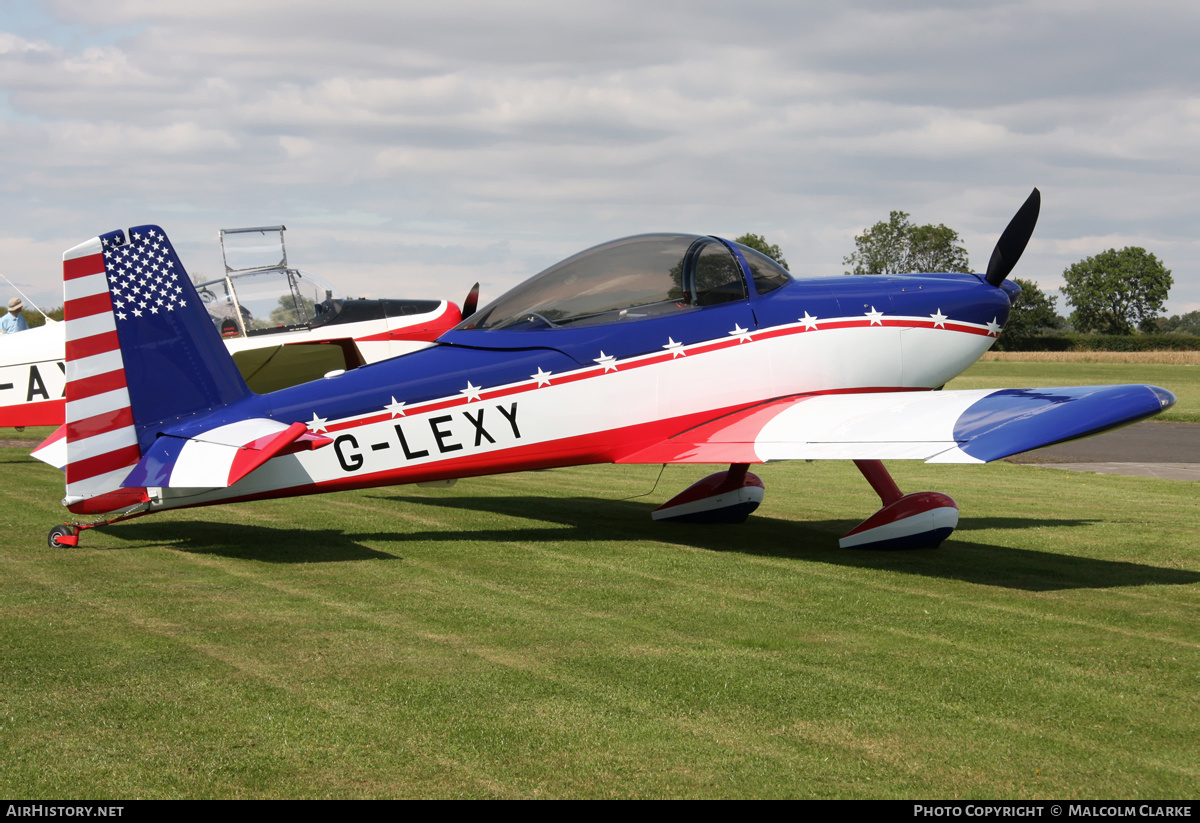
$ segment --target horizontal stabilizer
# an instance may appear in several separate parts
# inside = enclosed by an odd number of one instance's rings
[[[761,462],[790,459],[911,459],[950,463],[983,463],[1041,447],[1094,434],[1152,416],[1174,404],[1174,395],[1161,388],[1139,385],[986,390],[884,392],[794,396],[775,400],[717,418],[617,460],[622,463],[697,462]]]
[[[281,455],[319,448],[333,442],[329,437],[310,433],[303,423],[284,424],[264,418],[255,418],[221,426],[189,438],[167,434],[159,436],[137,465],[121,484],[126,487],[219,488],[232,486],[271,459]]]
[[[31,452],[31,456],[59,469],[64,469],[67,462],[67,443],[66,438],[67,428],[65,424],[60,426],[38,446]]]

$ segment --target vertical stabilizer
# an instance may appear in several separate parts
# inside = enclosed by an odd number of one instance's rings
[[[109,232],[64,252],[64,311],[66,323],[66,467],[67,503],[73,511],[110,511],[145,499],[145,489],[122,489],[122,482],[155,440],[160,429],[198,413],[241,400],[248,391],[166,235],[156,225],[130,228],[128,239],[122,231]]]

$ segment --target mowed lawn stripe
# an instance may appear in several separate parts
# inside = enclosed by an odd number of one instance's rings
[[[19,712],[0,731],[1,784],[19,794],[139,792],[151,796],[840,796],[979,797],[1180,796],[1195,784],[1197,562],[1176,533],[1195,524],[1170,482],[1126,506],[1119,485],[1063,483],[1052,470],[1023,467],[897,467],[902,489],[944,489],[960,500],[966,526],[941,551],[900,554],[839,552],[835,538],[878,504],[853,468],[842,464],[764,466],[769,492],[760,517],[733,529],[677,529],[648,522],[648,510],[711,469],[670,466],[653,496],[623,501],[652,487],[659,467],[597,467],[464,482],[449,490],[395,489],[173,513],[86,535],[84,548],[54,553],[40,546],[55,512],[53,475],[22,474],[50,500],[15,513],[0,559],[26,582],[1,594],[4,612],[13,688],[4,699]],[[46,620],[68,619],[72,626],[46,645]]]

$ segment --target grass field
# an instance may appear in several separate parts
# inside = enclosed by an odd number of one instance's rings
[[[1200,780],[1200,566],[1195,483],[1077,474],[1030,466],[892,466],[902,488],[943,490],[957,499],[964,517],[955,537],[936,552],[839,552],[835,538],[879,505],[864,482],[847,463],[775,464],[760,470],[769,490],[761,512],[740,528],[652,524],[647,512],[704,473],[705,467],[668,466],[652,494],[659,467],[591,467],[463,481],[448,491],[400,488],[174,512],[85,534],[80,549],[48,550],[44,534],[60,518],[61,474],[8,448],[0,454],[7,486],[0,557],[0,795],[12,797],[656,797],[1195,798]]]
[[[37,426],[24,428],[19,430],[14,428],[8,427],[0,428],[0,441],[22,441],[39,443],[55,431],[56,427],[50,426]]]

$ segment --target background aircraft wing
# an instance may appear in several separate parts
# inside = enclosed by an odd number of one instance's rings
[[[1176,398],[1163,388],[1141,385],[1122,385],[958,391],[917,391],[867,392],[793,396],[776,399],[711,420],[618,459],[620,463],[703,462],[755,463],[789,459],[913,459],[936,463],[983,463],[1044,446],[1094,434],[1151,416],[1173,405]]]

